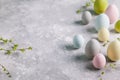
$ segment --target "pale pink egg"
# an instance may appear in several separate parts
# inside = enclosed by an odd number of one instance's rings
[[[105,12],[108,17],[109,17],[110,21],[111,24],[115,22],[117,19],[118,21],[119,16],[119,12],[117,7],[115,6],[117,5],[112,4],[110,5],[109,5]]]
[[[98,69],[100,69],[104,68],[104,67],[106,64],[106,59],[104,55],[102,54],[96,54],[94,57],[92,62],[94,67]]]

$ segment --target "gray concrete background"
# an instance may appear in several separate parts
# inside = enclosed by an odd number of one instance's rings
[[[31,45],[34,49],[23,54],[13,54],[9,56],[5,55],[3,54],[5,53],[0,52],[0,63],[6,66],[9,71],[10,71],[12,75],[11,79],[7,77],[4,73],[0,72],[0,80],[98,80],[99,78],[100,70],[95,70],[91,65],[91,61],[86,58],[84,54],[85,54],[84,50],[85,44],[84,47],[78,50],[75,50],[71,48],[66,47],[66,43],[65,42],[66,38],[71,38],[76,34],[82,34],[85,38],[86,42],[85,43],[93,37],[97,37],[97,34],[93,27],[94,25],[94,20],[95,16],[93,16],[93,19],[89,25],[83,25],[79,23],[81,17],[82,16],[75,13],[77,9],[78,9],[88,0],[0,0],[0,36],[2,36],[5,38],[12,38],[23,47]],[[120,68],[118,65],[117,69],[113,70],[106,70],[106,72],[104,76],[103,77],[104,80],[120,80],[119,77],[120,72]],[[116,34],[113,30],[113,26],[115,25],[111,25],[110,31],[111,33],[111,40],[120,36],[119,34]],[[120,1],[118,0],[109,0],[110,3],[115,3],[119,8]],[[106,54],[106,48],[105,48],[101,46],[102,53]]]

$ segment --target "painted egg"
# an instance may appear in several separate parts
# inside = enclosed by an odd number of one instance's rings
[[[107,55],[110,60],[112,61],[116,61],[120,60],[120,42],[118,40],[114,40],[116,41],[111,42],[108,47],[107,51]]]
[[[75,35],[73,39],[73,42],[74,48],[81,48],[84,44],[84,39],[82,35]]]
[[[99,42],[95,39],[91,39],[93,40],[88,41],[86,45],[85,50],[86,55],[88,58],[92,58],[98,53],[100,53],[100,46]]]
[[[94,11],[98,14],[104,13],[106,10],[108,6],[108,0],[95,0],[94,7]]]
[[[91,13],[88,11],[86,11],[82,13],[82,22],[83,24],[87,24],[91,21],[92,17]]]
[[[99,53],[100,54],[96,54],[94,57],[92,62],[94,67],[98,69],[101,69],[105,67],[106,63],[106,59],[104,55]]]
[[[110,21],[111,24],[115,22],[117,19],[118,21],[119,16],[119,12],[117,7],[115,6],[117,5],[112,4],[110,5],[109,6],[106,11],[107,12],[105,12],[108,17],[109,17]]]
[[[103,13],[103,14],[98,15],[95,21],[95,28],[98,32],[102,27],[104,27],[108,29],[110,25],[110,23],[109,19],[107,15]]]
[[[120,33],[120,20],[118,20],[115,25],[115,31]]]
[[[100,29],[98,33],[98,40],[104,42],[109,40],[110,33],[109,33],[108,29],[107,29],[104,27]]]

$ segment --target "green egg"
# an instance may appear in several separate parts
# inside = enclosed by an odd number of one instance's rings
[[[108,6],[108,0],[95,0],[94,7],[94,11],[98,14],[104,13],[106,10]]]
[[[115,31],[120,33],[120,20],[118,20],[115,25]]]

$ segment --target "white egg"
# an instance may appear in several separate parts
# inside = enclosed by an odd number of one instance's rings
[[[83,24],[87,24],[91,21],[92,17],[91,13],[88,11],[86,11],[82,13],[82,22]]]
[[[99,42],[95,39],[91,39],[91,40],[87,42],[85,49],[86,56],[89,58],[93,58],[96,54],[100,53],[100,46]]]

